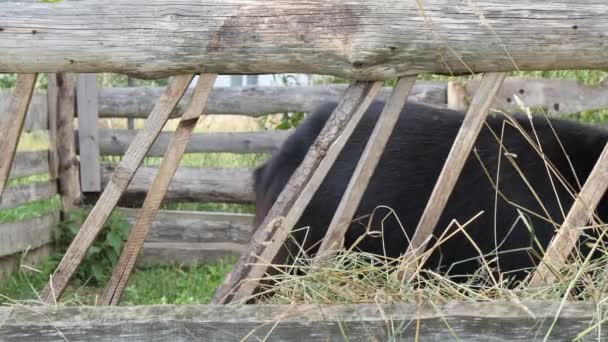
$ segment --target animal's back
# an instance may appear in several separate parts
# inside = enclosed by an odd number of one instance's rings
[[[435,236],[441,236],[453,220],[463,224],[479,213],[484,212],[464,230],[489,260],[499,251],[501,271],[515,271],[533,266],[535,262],[530,248],[547,245],[557,225],[573,201],[555,175],[551,183],[547,166],[527,139],[540,140],[543,152],[568,183],[578,189],[577,182],[561,146],[567,151],[582,183],[592,168],[607,139],[605,131],[568,121],[554,120],[549,124],[544,116],[535,117],[532,126],[527,116],[516,115],[514,124],[502,115],[490,116],[459,179],[435,231]],[[357,216],[374,214],[371,222],[367,216],[352,224],[345,238],[346,247],[358,241],[356,247],[364,251],[396,257],[404,252],[413,233],[463,119],[463,113],[410,103],[403,111],[358,209]],[[301,241],[306,237],[305,247],[310,247],[322,239],[374,126],[383,104],[374,102],[354,132],[295,228],[310,227],[293,234]],[[316,138],[336,104],[332,103],[323,106],[304,121],[286,141],[279,152],[264,166],[256,171],[256,222],[262,220]],[[441,245],[426,264],[430,267],[450,267],[451,274],[470,274],[479,267],[475,258],[480,256],[466,235],[458,233]],[[384,234],[369,234],[370,231],[382,230]],[[557,131],[560,141],[556,140],[553,130]],[[500,139],[506,149],[500,150]],[[520,133],[516,126],[520,126],[525,134]]]

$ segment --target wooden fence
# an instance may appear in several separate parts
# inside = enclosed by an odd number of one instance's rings
[[[568,302],[560,309],[560,302],[518,302],[450,302],[439,304],[365,304],[343,305],[209,305],[95,306],[70,307],[58,306],[27,306],[0,307],[0,335],[6,341],[34,341],[38,342],[81,341],[259,341],[438,341],[540,341],[544,339],[552,341],[571,341],[580,335],[585,340],[604,340],[608,334],[604,322],[596,323],[603,315],[596,303]],[[551,326],[557,316],[557,324]]]
[[[101,156],[122,156],[136,134],[137,130],[119,129],[99,129],[97,119],[118,118],[125,119],[146,118],[163,89],[154,87],[109,88],[96,89],[95,74],[82,74],[79,78],[76,97],[78,121],[78,129],[75,133],[80,162],[80,184],[83,192],[95,194],[107,184],[115,165],[99,161]],[[231,254],[239,254],[251,235],[253,216],[248,214],[189,212],[164,210],[160,212],[145,245],[139,264],[177,263],[192,264],[212,260]],[[311,86],[275,87],[248,86],[244,87],[215,88],[208,103],[208,113],[227,115],[242,115],[254,117],[283,112],[309,112],[324,101],[337,101],[346,84]],[[599,109],[608,108],[608,88],[606,84],[594,86],[580,84],[573,80],[558,80],[510,78],[503,84],[494,108],[510,112],[521,110],[516,95],[527,106],[544,109],[550,116]],[[191,168],[183,167],[177,170],[164,202],[214,202],[247,204],[254,202],[252,170],[228,168]],[[195,133],[185,153],[229,152],[241,154],[271,152],[277,149],[288,135],[289,131],[256,131],[247,132]],[[0,226],[0,232],[12,232],[0,244],[0,256],[3,264],[14,266],[17,252],[46,245],[51,241],[51,230],[59,218],[56,212],[43,217]],[[468,100],[477,90],[480,81],[474,79],[463,82],[418,82],[410,96],[410,100],[427,103],[437,106],[464,109],[468,106]],[[39,199],[48,198],[58,193],[55,179],[47,181],[9,187],[5,192],[0,203],[0,209],[10,208]],[[157,171],[157,167],[141,166],[120,203],[128,221],[134,223],[135,209],[140,206]],[[11,175],[13,178],[49,172],[48,151],[19,153]],[[35,92],[26,119],[24,130],[30,132],[48,129],[49,116],[47,93]],[[170,132],[160,133],[148,156],[162,156],[170,138]],[[191,89],[181,101],[173,115],[177,117],[182,113],[191,96]],[[0,92],[0,108],[7,103],[9,92]],[[383,89],[378,97],[385,100],[391,89]]]

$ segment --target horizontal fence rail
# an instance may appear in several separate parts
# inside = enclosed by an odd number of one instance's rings
[[[365,0],[313,0],[302,2],[280,1],[270,5],[264,0],[202,0],[177,4],[164,0],[138,0],[103,2],[93,0],[40,2],[28,0],[4,1],[0,17],[2,32],[0,39],[0,72],[114,72],[149,78],[196,73],[240,74],[297,73],[330,75],[359,80],[383,80],[424,73],[441,73],[502,72],[519,70],[608,69],[608,53],[605,48],[606,40],[605,14],[608,10],[608,3],[595,0],[563,0],[552,6],[545,1],[515,0],[483,0],[457,5],[451,0],[419,1],[393,0],[388,11],[384,3]]]
[[[44,342],[93,340],[98,341],[146,341],[155,340],[180,341],[200,340],[217,341],[256,341],[261,340],[294,341],[380,341],[393,340],[450,341],[454,340],[473,341],[526,341],[546,339],[553,341],[571,341],[581,334],[585,339],[602,340],[608,337],[608,332],[594,323],[602,314],[595,303],[579,302],[568,302],[560,309],[560,302],[539,301],[522,303],[504,302],[464,302],[396,304],[304,305],[193,305],[113,306],[22,306],[0,307],[0,339],[7,341],[31,341]],[[552,326],[555,316],[560,316],[556,324]]]

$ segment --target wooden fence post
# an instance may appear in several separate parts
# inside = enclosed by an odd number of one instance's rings
[[[467,98],[466,86],[462,83],[453,81],[449,81],[447,84],[447,107],[453,110],[466,111],[469,105],[469,102]]]
[[[56,73],[57,95],[57,146],[59,187],[59,191],[62,197],[62,205],[64,213],[76,207],[80,204],[82,197],[80,189],[79,166],[78,160],[75,148],[75,131],[74,127],[75,109],[75,92],[77,75],[70,73]]]
[[[58,99],[57,76],[55,73],[48,73],[47,76],[48,81],[47,88],[47,110],[48,112],[47,117],[49,145],[49,169],[50,179],[58,183],[59,165],[57,132],[58,123],[57,125],[58,115],[57,111],[58,109]]]
[[[110,182],[104,190],[99,199],[80,229],[41,295],[41,299],[47,303],[54,302],[61,296],[67,285],[69,280],[82,261],[87,251],[100,231],[116,205],[120,197],[126,189],[148,150],[168,119],[171,113],[183,95],[194,75],[180,75],[172,78],[165,92],[161,97],[147,120],[143,130],[139,132],[113,174]]]
[[[237,264],[221,286],[217,289],[212,300],[214,304],[245,298],[254,291],[257,285],[257,279],[264,275],[269,265],[252,264],[259,259],[263,260],[272,261],[284,243],[293,226],[298,220],[335,160],[351,134],[382,86],[382,82],[354,81],[346,90],[340,102],[330,117],[309,151],[280,194],[264,220],[256,230],[248,246],[247,251],[243,253]],[[253,279],[249,284],[240,284],[243,279]]]
[[[8,113],[0,118],[0,196],[1,196],[9,178],[10,173],[27,112],[36,82],[37,74],[18,74],[15,86],[8,109]]]
[[[88,73],[78,75],[78,81],[76,97],[77,101],[78,121],[80,175],[81,192],[99,192],[101,189],[101,177],[99,140],[98,127],[98,95],[96,79],[96,74]]]

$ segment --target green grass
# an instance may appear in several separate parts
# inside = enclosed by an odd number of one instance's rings
[[[209,302],[216,288],[222,281],[233,265],[235,259],[231,258],[214,263],[183,268],[176,266],[159,266],[135,270],[125,291],[121,304],[126,305],[161,304],[204,304]],[[59,261],[61,255],[55,254],[51,258],[34,268],[23,267],[15,275],[0,283],[0,304],[9,304],[18,302],[39,301],[38,295],[48,280]],[[60,302],[66,305],[94,305],[104,290],[100,287],[91,287],[73,280]]]

